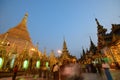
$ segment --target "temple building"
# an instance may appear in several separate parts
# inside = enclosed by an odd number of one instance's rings
[[[109,62],[112,63],[119,63],[120,65],[120,24],[112,24],[111,32],[109,33],[105,33],[107,32],[107,28],[106,30],[102,25],[101,26],[97,19],[95,19],[97,24],[97,30],[98,34],[97,32],[98,40],[98,46],[97,44],[98,48],[97,48],[99,52],[99,53],[103,53],[104,54],[109,58]]]
[[[71,55],[70,54],[67,48],[67,45],[65,40],[64,39],[63,46],[62,53],[59,59],[61,62],[62,64],[64,60],[65,61],[69,61],[67,62],[72,61],[74,61],[72,62],[76,61],[76,57]]]
[[[102,26],[98,21],[99,20],[95,19],[97,26],[97,34],[98,40],[97,45],[96,47],[91,39],[90,37],[90,45],[89,50],[86,50],[86,51],[83,49],[82,55],[80,59],[80,62],[84,63],[88,63],[88,62],[92,60],[90,59],[94,60],[95,63],[100,63],[103,59],[107,61],[112,65],[110,66],[115,65],[113,66],[118,65],[116,66],[120,65],[120,24],[112,24],[111,32],[109,33],[107,33],[107,29]]]
[[[90,44],[89,49],[86,49],[86,52],[83,48],[82,50],[82,54],[80,59],[80,63],[81,62],[85,64],[89,64],[94,60],[95,61],[99,61],[99,54],[97,52],[97,48],[95,44],[93,42],[91,38],[90,39]]]

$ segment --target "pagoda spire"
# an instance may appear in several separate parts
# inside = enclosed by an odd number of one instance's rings
[[[46,56],[46,48],[44,48],[44,50],[43,55]]]
[[[95,54],[97,49],[97,48],[93,42],[90,36],[90,49],[88,50],[93,51],[91,52]]]
[[[96,46],[95,45],[92,40],[90,36],[90,44],[91,48],[92,46]]]
[[[85,52],[83,48],[82,47],[83,52],[83,56],[85,56]]]
[[[98,21],[96,17],[95,19],[96,23],[98,26],[101,26]]]
[[[23,18],[21,22],[21,24],[26,25],[27,24],[28,14],[29,13],[26,13]]]
[[[28,17],[28,13],[25,13],[25,14],[21,21],[16,27],[20,29],[21,30],[27,31],[28,32],[27,29],[27,25]],[[27,33],[27,34],[28,34],[28,33]]]
[[[95,20],[97,24],[97,31],[98,41],[97,45],[98,43],[98,52],[100,52],[100,48],[101,50],[104,46],[104,37],[106,34],[107,29],[103,27],[103,26],[99,24],[98,20],[95,18]]]
[[[32,42],[27,28],[27,25],[28,13],[26,13],[21,21],[18,25],[14,27],[9,29],[7,32],[9,33],[8,37],[10,37],[18,39],[26,40],[30,42],[31,44]]]
[[[67,47],[65,39],[64,38],[63,47],[64,50],[68,48]]]
[[[67,53],[68,55],[67,45],[65,40],[64,38],[63,47],[62,53]]]
[[[62,53],[60,57],[62,61],[65,59],[71,58],[70,57],[70,55],[68,50],[67,49],[67,45],[65,40],[64,38],[63,46]]]

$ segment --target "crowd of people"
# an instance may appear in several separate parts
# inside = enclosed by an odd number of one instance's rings
[[[53,79],[56,80],[83,80],[83,78],[81,74],[81,70],[80,65],[76,62],[71,62],[64,60],[62,64],[63,65],[59,65],[59,63],[56,63],[53,67],[53,76],[54,74]]]
[[[102,77],[104,73],[106,76],[107,80],[113,80],[109,70],[110,67],[108,63],[103,60],[102,63],[96,63],[96,64],[91,62],[90,64],[81,63],[76,61],[77,62],[73,62],[65,60],[61,63],[63,64],[61,64],[58,62],[51,67],[48,66],[44,71],[43,70],[39,70],[39,73],[43,72],[43,74],[46,79],[46,76],[49,80],[51,76],[53,76],[53,80],[84,80],[84,76],[83,78],[82,73],[87,73],[85,72],[90,73],[94,73],[98,74]],[[17,73],[18,69],[17,64],[14,68],[13,73],[14,71],[13,80],[15,80]]]
[[[59,64],[58,63],[54,65],[53,70],[54,76],[54,80],[84,80],[84,76],[83,78],[82,73],[87,73],[85,72],[89,73],[93,73],[97,74],[104,80],[106,78],[108,80],[113,80],[109,69],[110,69],[110,67],[108,63],[103,60],[102,61],[101,63],[93,63],[91,62],[90,64],[86,64],[82,63],[74,62],[63,61],[63,64],[59,66]]]

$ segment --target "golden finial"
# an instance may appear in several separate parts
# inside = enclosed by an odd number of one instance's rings
[[[28,17],[28,13],[27,14],[26,12],[25,17]]]
[[[22,24],[25,25],[26,25],[28,16],[28,13],[25,13],[24,17],[22,21]]]
[[[27,21],[28,15],[28,13],[25,13],[24,19]]]

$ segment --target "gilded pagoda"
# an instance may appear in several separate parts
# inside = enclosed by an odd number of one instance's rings
[[[69,50],[68,52],[66,41],[64,39],[63,43],[63,47],[61,57],[60,55],[59,59],[62,64],[64,61],[67,62],[76,62],[76,60],[77,60],[75,56],[70,55]]]
[[[34,46],[30,37],[29,33],[27,29],[27,24],[28,14],[27,12],[21,21],[18,25],[14,27],[9,29],[8,31],[2,34],[0,34],[0,70],[4,70],[4,69],[6,70],[11,69],[15,66],[13,65],[18,65],[19,70],[25,69],[23,70],[30,68],[30,66],[32,66],[36,64],[37,67],[37,61],[41,60],[40,59],[41,53],[38,49],[38,48]],[[35,60],[32,60],[33,59]]]

